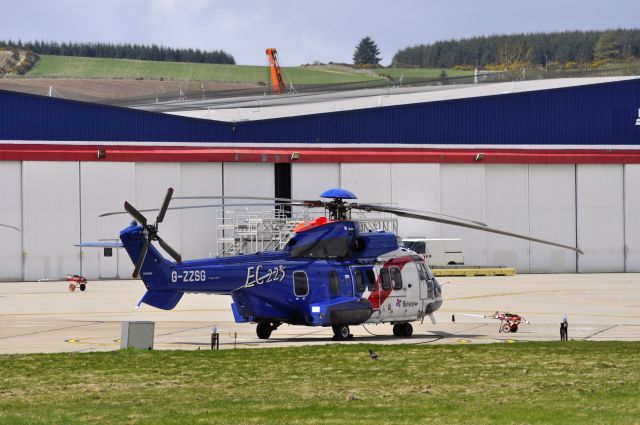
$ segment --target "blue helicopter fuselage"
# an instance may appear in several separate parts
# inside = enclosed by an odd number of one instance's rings
[[[194,260],[177,263],[167,260],[151,245],[142,265],[140,275],[148,291],[140,301],[160,309],[174,309],[184,293],[189,292],[232,295],[232,311],[237,322],[268,320],[275,322],[316,326],[328,326],[336,323],[349,324],[363,323],[371,316],[373,309],[369,301],[362,297],[364,290],[356,281],[372,270],[378,256],[398,249],[396,234],[382,231],[361,233],[357,221],[332,221],[305,228],[295,234],[283,250],[244,255]],[[121,232],[120,236],[125,249],[135,263],[145,242],[144,227],[133,224]]]

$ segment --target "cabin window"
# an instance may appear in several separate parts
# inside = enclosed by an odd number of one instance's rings
[[[339,280],[337,272],[333,271],[330,271],[329,274],[330,290],[332,295],[338,295],[339,293],[340,286],[339,284]]]
[[[358,292],[363,292],[366,288],[363,275],[361,271],[362,270],[356,269],[354,273],[356,288]]]
[[[294,287],[294,292],[295,296],[299,297],[303,297],[308,295],[309,289],[307,274],[302,271],[297,271],[293,273]]]
[[[403,285],[401,273],[400,269],[397,267],[391,267],[390,272],[391,278],[394,290],[398,290],[403,288]]]
[[[376,278],[373,269],[367,269],[366,271],[367,283],[369,292],[370,291],[375,291],[376,289]]]
[[[380,271],[380,275],[382,279],[382,289],[385,290],[390,290],[392,286],[391,285],[391,279],[390,274],[388,269],[384,268],[383,267]]]

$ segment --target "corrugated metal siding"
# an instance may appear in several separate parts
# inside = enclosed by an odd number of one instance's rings
[[[0,91],[0,140],[69,141],[111,141],[134,142],[202,142],[229,141],[231,133],[231,125],[227,123],[194,119],[117,107],[65,100],[4,91]]]
[[[237,123],[234,142],[269,143],[373,143],[441,144],[568,145],[640,145],[640,128],[635,123],[640,105],[640,80],[627,81],[531,92],[398,106],[384,107],[269,120]]]
[[[0,140],[166,142],[300,143],[313,145],[320,143],[382,143],[452,145],[567,145],[640,145],[640,126],[635,125],[640,104],[640,79],[624,81],[530,92],[348,111],[257,121],[242,121],[234,124],[189,118],[94,104],[0,91]]]

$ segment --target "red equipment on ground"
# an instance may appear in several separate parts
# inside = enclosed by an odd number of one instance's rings
[[[517,314],[496,311],[491,317],[495,319],[500,320],[500,325],[499,332],[503,332],[507,333],[509,332],[514,333],[518,331],[518,327],[521,322],[530,323],[521,316]]]
[[[87,279],[85,277],[78,275],[73,274],[69,274],[64,278],[67,282],[71,282],[69,284],[69,291],[71,292],[75,291],[76,287],[79,286],[81,292],[86,290]]]
[[[500,320],[499,332],[510,333],[508,332],[514,333],[518,331],[518,326],[523,322],[528,324],[530,322],[523,317],[517,314],[496,311],[493,315],[487,316],[488,315],[466,314],[462,314],[465,316],[485,318],[489,318],[493,319]]]

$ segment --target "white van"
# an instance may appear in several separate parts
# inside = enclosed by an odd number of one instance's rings
[[[464,264],[462,239],[438,239],[416,238],[404,238],[402,242],[404,246],[424,256],[426,261],[429,266],[436,266],[459,265]]]

